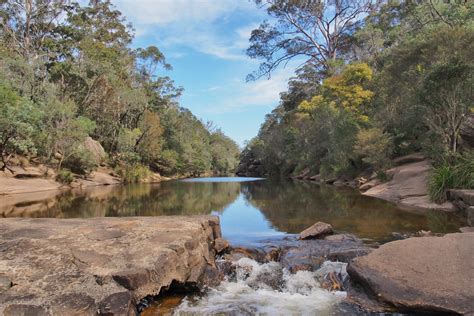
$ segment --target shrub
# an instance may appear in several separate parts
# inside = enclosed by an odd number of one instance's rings
[[[447,191],[450,189],[474,189],[474,151],[468,151],[453,158],[452,161],[444,160],[437,166],[433,170],[429,180],[429,193],[431,200],[437,203],[441,203],[447,201]]]
[[[73,172],[77,174],[84,175],[88,174],[93,171],[97,168],[97,164],[95,159],[90,151],[89,151],[80,144],[71,156],[64,160],[63,166],[69,169]]]
[[[126,183],[137,183],[141,180],[149,176],[150,172],[147,166],[137,163],[134,164],[129,164],[125,165],[123,164],[117,167],[116,170],[117,174],[121,177],[123,182]]]
[[[393,151],[392,139],[389,135],[378,128],[370,128],[372,129],[362,130],[358,131],[356,142],[354,146],[354,151],[362,160],[364,162],[372,166],[377,171],[384,169],[389,163],[389,159]]]
[[[69,170],[65,169],[61,169],[58,173],[56,177],[56,180],[61,183],[66,184],[71,184],[74,179],[73,173]]]

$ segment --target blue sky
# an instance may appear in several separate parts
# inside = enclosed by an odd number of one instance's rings
[[[181,105],[188,108],[198,117],[204,121],[212,121],[240,145],[255,136],[265,116],[278,104],[279,93],[286,90],[288,78],[294,74],[294,68],[290,66],[275,71],[270,80],[263,78],[255,82],[246,83],[245,79],[246,75],[257,69],[259,64],[259,60],[252,60],[245,55],[251,30],[255,28],[267,17],[265,11],[248,0],[114,0],[114,4],[134,26],[136,35],[133,46],[142,47],[153,45],[158,46],[173,67],[173,71],[164,71],[159,74],[171,76],[178,86],[182,86],[185,90],[180,100]]]

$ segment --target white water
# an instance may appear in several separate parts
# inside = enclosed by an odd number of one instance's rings
[[[250,259],[243,258],[236,262],[236,279],[223,281],[218,288],[210,290],[205,296],[194,302],[186,298],[175,311],[174,315],[212,315],[216,314],[235,315],[329,315],[333,307],[346,296],[346,292],[330,292],[321,288],[317,278],[318,272],[300,271],[295,274],[291,274],[281,267],[279,263],[273,262],[262,264]],[[280,280],[275,287],[274,280]]]

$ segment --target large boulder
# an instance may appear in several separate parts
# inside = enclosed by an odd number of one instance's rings
[[[443,237],[422,237],[390,242],[373,251],[366,256],[359,257],[350,262],[347,270],[353,281],[362,286],[378,300],[388,304],[402,311],[435,313],[440,312],[463,314],[474,314],[474,233],[447,234]],[[357,294],[349,292],[351,298],[357,301]]]
[[[96,164],[99,165],[104,162],[107,156],[107,155],[104,149],[100,143],[90,137],[86,137],[83,144],[85,149],[89,152],[90,152]]]

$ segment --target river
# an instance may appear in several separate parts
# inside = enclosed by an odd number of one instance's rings
[[[0,197],[0,216],[7,217],[17,216],[71,218],[77,217],[190,215],[213,214],[220,216],[223,235],[233,245],[254,245],[270,239],[279,239],[299,232],[318,221],[330,223],[336,232],[354,234],[372,247],[393,240],[401,234],[408,234],[427,229],[435,233],[455,232],[465,223],[455,215],[437,211],[421,212],[407,212],[390,203],[361,195],[354,189],[319,185],[307,182],[278,181],[254,178],[201,178],[139,185],[96,187],[85,190],[75,190],[59,193],[55,192],[12,197]],[[344,293],[334,294],[321,289],[315,280],[315,272],[301,271],[293,275],[272,264],[264,264],[243,260],[239,264],[238,271],[244,271],[232,281],[224,281],[219,288],[211,290],[206,296],[172,297],[158,303],[143,314],[154,315],[170,312],[185,315],[196,313],[227,313],[241,315],[258,313],[275,314],[332,315],[332,308],[344,297]],[[261,274],[266,274],[283,273],[282,284],[278,290],[255,284]],[[253,274],[248,275],[249,268]]]

